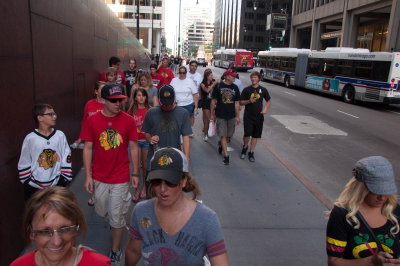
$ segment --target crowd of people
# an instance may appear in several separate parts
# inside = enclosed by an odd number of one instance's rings
[[[71,151],[63,132],[55,129],[57,114],[50,104],[35,104],[32,113],[38,128],[24,138],[18,167],[20,180],[23,184],[26,207],[24,222],[24,232],[28,241],[34,241],[38,249],[15,260],[12,265],[48,265],[118,265],[123,254],[121,243],[126,227],[125,217],[132,202],[136,204],[131,215],[129,226],[129,242],[125,252],[125,265],[134,265],[142,258],[146,265],[160,265],[168,258],[170,265],[204,265],[207,255],[212,265],[229,265],[226,246],[217,214],[198,200],[200,189],[195,180],[190,174],[190,145],[195,117],[201,107],[203,115],[203,141],[209,141],[209,126],[214,124],[219,138],[217,150],[223,157],[222,164],[229,165],[228,145],[240,120],[240,109],[244,106],[243,124],[244,128],[243,145],[239,158],[255,162],[254,154],[257,141],[262,135],[264,117],[272,102],[267,89],[260,85],[261,75],[256,71],[250,72],[251,85],[244,88],[235,69],[230,66],[220,79],[215,79],[210,68],[206,69],[203,76],[197,72],[197,61],[191,61],[188,68],[179,65],[177,78],[169,65],[171,60],[163,57],[160,65],[150,64],[149,72],[136,68],[136,59],[130,59],[128,71],[122,72],[119,68],[121,59],[111,56],[109,66],[102,74],[94,89],[94,99],[87,102],[84,111],[81,132],[73,147],[83,145],[83,162],[85,170],[84,187],[91,196],[88,202],[100,216],[108,219],[111,231],[111,249],[108,257],[99,254],[87,247],[75,245],[77,236],[85,234],[86,222],[75,197],[68,187],[72,179]],[[368,157],[357,162],[352,179],[341,194],[329,216],[327,231],[327,242],[328,264],[333,265],[347,265],[349,259],[360,259],[352,263],[356,265],[373,265],[400,264],[399,224],[396,217],[400,216],[396,195],[397,191],[391,165],[384,157]],[[130,193],[131,187],[135,189],[134,195]],[[194,194],[190,199],[185,193]]]

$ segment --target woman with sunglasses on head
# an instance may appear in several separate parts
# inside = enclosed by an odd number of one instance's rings
[[[131,97],[129,98],[133,99],[133,95],[136,88],[143,88],[147,93],[148,97],[148,101],[151,107],[158,106],[157,88],[153,86],[153,82],[149,73],[139,72],[137,76],[137,83],[133,86],[133,90],[131,92]]]
[[[23,222],[24,234],[27,242],[34,241],[35,245],[37,249],[17,259],[11,263],[12,266],[39,265],[76,265],[80,266],[89,265],[111,265],[109,258],[99,254],[88,248],[81,246],[75,247],[77,235],[84,235],[86,231],[86,224],[84,215],[79,207],[76,197],[69,189],[62,187],[49,187],[35,193],[29,201],[25,213]]]
[[[343,191],[334,204],[334,208],[330,213],[327,227],[326,248],[328,256],[328,265],[396,265],[400,264],[399,256],[400,252],[399,233],[399,223],[397,218],[400,214],[399,208],[397,204],[397,190],[392,165],[387,159],[381,156],[373,156],[361,159],[357,162],[353,171],[353,177],[346,185]]]
[[[136,205],[132,213],[129,234],[130,240],[126,248],[125,265],[135,265],[143,255],[145,265],[161,265],[167,258],[170,265],[204,265],[203,256],[208,255],[212,265],[229,265],[226,248],[219,221],[215,212],[195,199],[201,193],[197,184],[189,174],[188,163],[183,152],[174,148],[169,147],[158,149],[151,161],[151,170],[148,175],[149,186],[148,195],[156,195],[152,199],[141,202]],[[184,193],[192,192],[193,198],[188,198]]]
[[[198,90],[193,80],[187,77],[187,70],[185,66],[180,66],[178,74],[179,74],[178,78],[174,78],[171,82],[170,85],[174,88],[177,106],[183,107],[191,116],[193,113],[198,114]]]

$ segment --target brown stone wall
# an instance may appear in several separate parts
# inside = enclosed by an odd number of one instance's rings
[[[70,144],[78,137],[84,104],[92,97],[93,87],[100,74],[108,65],[108,58],[113,55],[121,58],[121,69],[126,69],[130,57],[135,57],[140,68],[148,68],[150,61],[143,47],[101,0],[14,0],[12,1],[0,1],[0,16],[3,20],[0,24],[0,77],[1,99],[0,110],[2,127],[0,131],[0,200],[1,204],[0,227],[0,265],[7,265],[19,255],[24,246],[21,234],[21,224],[24,206],[22,186],[18,180],[17,164],[23,139],[35,126],[31,114],[32,105],[39,102],[52,104],[58,114],[57,129],[64,131]],[[82,165],[81,151],[73,151],[73,166],[75,174]]]

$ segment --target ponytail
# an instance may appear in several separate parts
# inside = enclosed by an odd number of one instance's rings
[[[183,174],[183,178],[187,178],[187,181],[185,186],[182,190],[187,193],[190,192],[192,192],[193,195],[192,198],[194,200],[201,194],[200,189],[197,183],[189,174],[190,173],[184,172]]]

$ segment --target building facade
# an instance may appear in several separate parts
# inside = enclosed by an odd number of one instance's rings
[[[400,38],[399,27],[400,1],[396,0],[293,0],[292,25],[290,43],[290,47],[305,48],[309,48],[315,50],[322,50],[328,47],[343,47],[366,48],[372,51],[400,51]]]
[[[241,0],[237,1],[233,0],[217,0],[216,4],[215,13],[214,49],[218,49],[219,47],[226,48],[240,48],[255,51],[266,50],[270,47],[287,47],[289,44],[290,28],[292,8],[292,0]]]
[[[161,44],[163,33],[165,17],[165,0],[106,0],[104,1],[114,13],[127,27],[136,37],[137,35],[137,2],[139,1],[139,41],[152,55],[161,54],[164,48]]]

